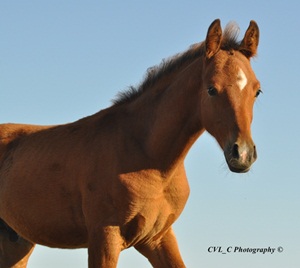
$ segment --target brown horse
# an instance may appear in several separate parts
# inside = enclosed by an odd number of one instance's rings
[[[121,94],[112,106],[93,115],[69,124],[48,127],[12,124],[0,125],[0,219],[0,267],[25,267],[35,243],[58,248],[88,248],[88,267],[116,267],[120,251],[133,246],[148,259],[154,267],[185,267],[178,248],[172,225],[182,212],[189,195],[189,188],[184,167],[184,160],[190,148],[199,136],[206,130],[215,137],[223,151],[230,170],[234,172],[247,172],[257,156],[250,129],[254,102],[260,91],[260,85],[250,65],[250,58],[256,54],[259,38],[259,29],[255,22],[251,21],[242,41],[238,42],[236,28],[228,26],[223,35],[219,20],[215,20],[209,27],[205,41],[149,70],[146,78],[141,85]]]

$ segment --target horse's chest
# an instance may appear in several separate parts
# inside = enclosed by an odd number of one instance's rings
[[[185,177],[179,180],[175,180],[167,185],[166,185],[160,180],[153,179],[147,183],[141,183],[141,181],[127,185],[128,197],[127,219],[122,229],[122,232],[128,245],[133,245],[142,241],[157,239],[171,226],[181,213],[187,201],[189,193],[189,187]]]

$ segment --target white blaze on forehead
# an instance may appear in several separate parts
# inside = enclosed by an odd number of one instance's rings
[[[244,89],[247,84],[247,78],[245,74],[241,68],[240,68],[238,72],[237,80],[237,84],[241,91]]]

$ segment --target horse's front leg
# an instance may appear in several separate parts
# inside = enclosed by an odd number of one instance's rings
[[[153,267],[158,268],[184,268],[185,266],[180,254],[176,238],[171,227],[169,229],[161,238],[151,242],[148,244],[136,246],[136,249],[146,257],[147,257]]]
[[[89,231],[88,257],[89,268],[113,268],[117,267],[118,258],[123,246],[123,241],[120,234],[120,230],[118,226],[107,226],[105,227],[99,228]]]

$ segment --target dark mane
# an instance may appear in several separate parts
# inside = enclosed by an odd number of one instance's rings
[[[145,91],[153,85],[165,75],[172,72],[181,66],[188,61],[192,61],[196,58],[200,56],[204,53],[204,47],[202,43],[193,45],[190,49],[183,53],[180,53],[172,57],[167,59],[163,59],[159,65],[148,68],[144,81],[137,87],[131,85],[127,90],[119,92],[113,102],[114,105],[120,105],[134,100],[144,93]]]
[[[205,42],[201,42],[193,45],[186,51],[182,53],[177,54],[174,56],[167,59],[163,59],[159,65],[152,67],[148,68],[144,81],[137,87],[131,86],[126,90],[118,93],[115,99],[112,100],[114,106],[119,105],[130,102],[136,99],[152,86],[165,75],[170,73],[176,70],[186,63],[191,62],[197,58],[205,54]],[[232,50],[237,50],[240,44],[237,39],[239,32],[239,28],[237,24],[232,22],[225,27],[222,39],[221,49],[229,51]]]

